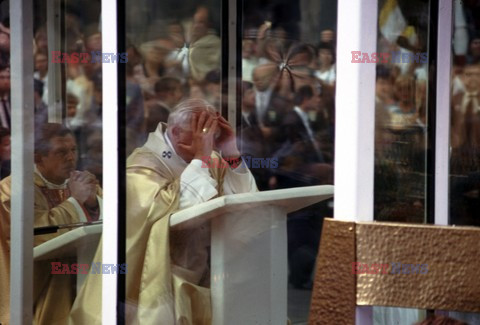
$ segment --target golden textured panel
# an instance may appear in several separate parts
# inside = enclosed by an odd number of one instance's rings
[[[374,223],[356,223],[356,236],[357,262],[369,264],[367,265],[389,263],[388,274],[358,274],[356,288],[356,305],[374,305],[410,307],[425,309],[437,309],[470,312],[480,312],[480,229],[471,227],[447,227],[404,224]],[[423,274],[392,274],[392,263],[413,264],[428,264],[428,272],[423,269]],[[334,241],[325,244],[331,245]],[[324,241],[322,237],[322,246]]]
[[[333,219],[324,219],[322,234],[319,252],[317,258],[317,264],[311,303],[309,324],[355,324],[355,276],[351,270],[351,264],[355,259],[355,224],[351,222],[334,221]]]

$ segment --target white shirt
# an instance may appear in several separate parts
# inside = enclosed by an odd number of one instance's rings
[[[472,101],[473,107],[473,113],[480,112],[480,107],[477,98],[478,98],[478,94],[477,92],[473,92],[469,93],[470,92],[465,92],[462,102],[462,113],[465,114],[467,109],[467,105],[468,105],[470,100]]]
[[[256,109],[258,120],[260,124],[266,111],[267,110],[270,99],[272,93],[272,89],[268,88],[270,89],[268,89],[264,91],[260,91],[256,90],[255,93],[255,99]]]
[[[310,126],[309,117],[308,119],[308,114],[301,109],[300,107],[296,106],[294,107],[294,111],[298,114],[302,121],[306,129],[310,139],[311,139],[313,142],[314,138],[313,132]]]

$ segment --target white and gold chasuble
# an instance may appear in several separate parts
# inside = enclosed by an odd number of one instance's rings
[[[126,260],[128,267],[126,278],[126,324],[211,324],[210,290],[208,286],[208,264],[205,240],[209,241],[208,225],[197,230],[184,234],[169,231],[169,216],[180,209],[181,188],[185,188],[183,172],[189,165],[179,157],[167,143],[164,136],[166,125],[161,123],[157,130],[150,135],[146,144],[142,147],[136,149],[128,159],[126,175],[127,219]],[[101,275],[90,274],[75,301],[70,317],[70,324],[101,324]],[[222,169],[209,169],[212,182],[217,185],[217,196],[233,191],[257,191],[251,172],[237,174],[228,168]],[[198,236],[193,242],[197,247],[183,243],[181,238],[191,236]],[[94,259],[101,262],[101,244]],[[189,262],[178,264],[187,254]],[[218,154],[214,152],[212,156],[219,158]]]

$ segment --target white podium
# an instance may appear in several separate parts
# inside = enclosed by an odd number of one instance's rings
[[[247,193],[223,196],[171,215],[170,224],[173,229],[183,229],[194,228],[207,220],[211,220],[211,295],[213,319],[213,325],[275,324],[287,324],[287,274],[288,276],[286,214],[333,197],[333,185],[324,185],[251,193]]]
[[[102,231],[102,224],[97,224],[80,227],[67,232],[44,243],[35,247],[34,250],[34,261],[39,261],[43,260],[76,257],[78,264],[87,264],[91,265],[93,259],[99,242]],[[77,273],[77,292],[79,291],[87,275],[80,272]],[[94,261],[98,263],[102,261]]]

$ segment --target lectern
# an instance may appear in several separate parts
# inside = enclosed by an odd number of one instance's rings
[[[287,233],[286,226],[287,214],[329,198],[333,197],[333,185],[316,186],[230,195],[223,196],[181,211],[171,216],[170,224],[173,229],[183,229],[194,228],[210,219],[211,224],[211,295],[213,319],[213,325],[232,324],[287,324],[287,277],[288,273],[287,252]]]
[[[98,245],[102,230],[102,224],[96,224],[94,225],[84,226],[67,232],[44,243],[34,248],[34,261],[38,261],[52,259],[76,257],[78,264],[91,264]],[[77,292],[79,291],[87,275],[80,272],[77,273]],[[98,263],[102,261],[94,261]]]

